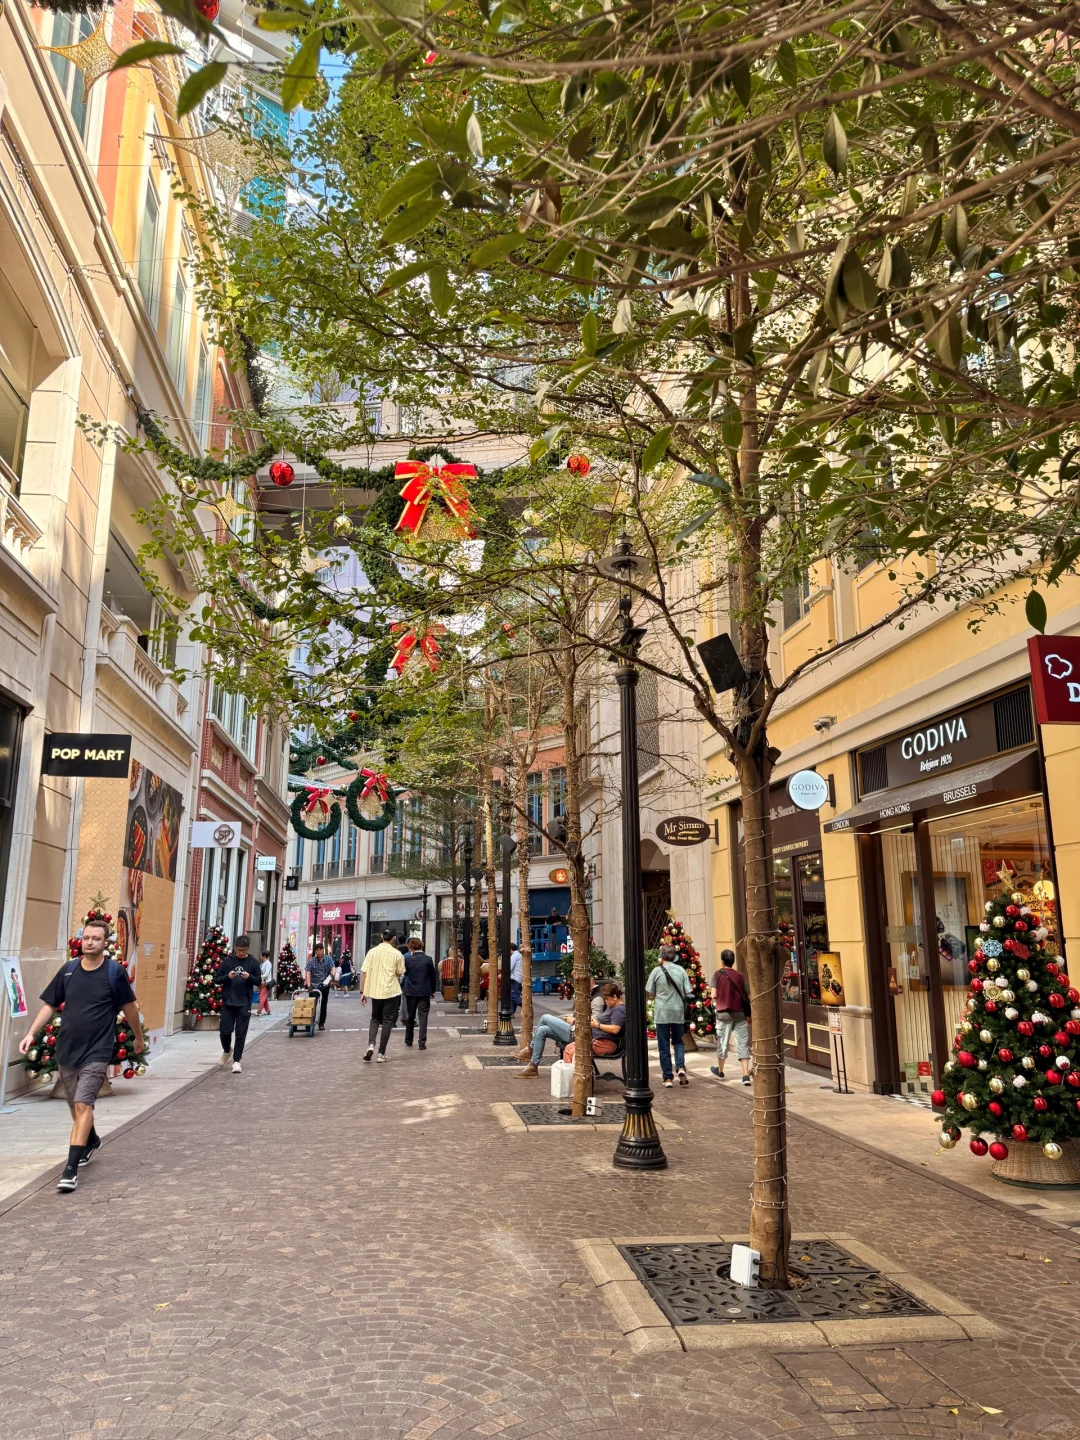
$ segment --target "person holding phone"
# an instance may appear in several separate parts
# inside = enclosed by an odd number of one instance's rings
[[[214,979],[221,987],[222,996],[220,1026],[219,1031],[223,1053],[219,1063],[224,1067],[232,1057],[232,1073],[241,1073],[241,1061],[250,1020],[253,987],[259,987],[261,979],[260,965],[250,953],[250,941],[248,936],[242,935],[235,938],[233,952],[223,957],[215,972]]]

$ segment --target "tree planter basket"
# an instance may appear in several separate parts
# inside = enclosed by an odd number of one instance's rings
[[[1033,1188],[1068,1189],[1080,1189],[1080,1146],[1076,1141],[1068,1140],[1062,1144],[1063,1154],[1060,1160],[1049,1160],[1043,1153],[1040,1145],[1028,1142],[1010,1144],[1008,1157],[993,1163],[991,1172],[994,1178],[1004,1183]]]

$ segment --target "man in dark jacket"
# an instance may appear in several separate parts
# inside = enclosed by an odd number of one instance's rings
[[[406,1004],[406,1025],[405,1044],[413,1045],[414,1028],[419,1014],[419,1050],[426,1050],[428,1022],[431,998],[438,987],[438,977],[433,959],[423,951],[423,941],[415,936],[408,942],[409,948],[404,956],[405,974],[402,980],[402,989]]]
[[[260,964],[250,953],[250,938],[242,935],[235,938],[233,952],[222,958],[215,972],[215,980],[222,988],[220,1036],[223,1053],[220,1064],[225,1066],[232,1056],[232,1073],[241,1073],[241,1060],[249,1024],[252,999],[252,988],[260,984]]]

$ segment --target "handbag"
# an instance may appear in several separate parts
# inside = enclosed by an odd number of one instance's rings
[[[742,1013],[748,1020],[751,1015],[751,1002],[748,990],[746,987],[748,983],[744,975],[743,982]]]

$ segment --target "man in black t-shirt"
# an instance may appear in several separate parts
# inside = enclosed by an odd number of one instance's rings
[[[250,1019],[252,988],[260,984],[261,966],[250,954],[250,938],[242,934],[235,939],[233,952],[223,958],[215,970],[214,979],[221,987],[221,1013],[219,1031],[223,1054],[219,1063],[224,1067],[232,1057],[232,1073],[241,1073],[241,1061]]]
[[[69,1192],[77,1189],[79,1165],[89,1162],[101,1143],[94,1127],[94,1104],[115,1050],[117,1013],[122,1010],[133,1032],[136,1054],[145,1049],[138,1004],[124,968],[115,961],[104,958],[110,928],[104,921],[88,920],[83,927],[80,960],[66,963],[41,994],[43,1004],[18,1048],[23,1055],[34,1045],[35,1037],[57,1010],[64,1009],[56,1053],[60,1075],[73,1117],[67,1164],[57,1184],[58,1192]]]

